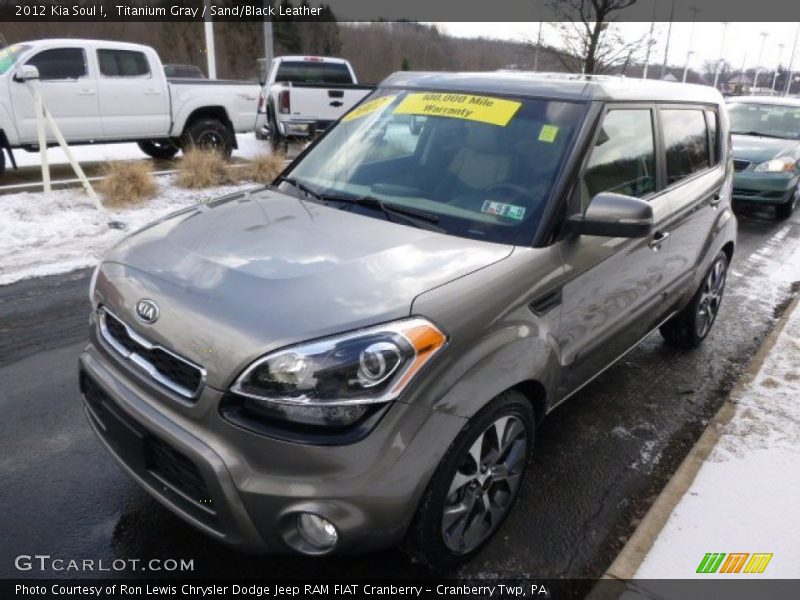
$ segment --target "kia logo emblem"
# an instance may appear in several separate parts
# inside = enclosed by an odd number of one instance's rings
[[[147,299],[143,299],[138,301],[135,307],[135,311],[136,315],[142,322],[150,324],[154,323],[159,318],[159,309],[157,305],[154,301]]]

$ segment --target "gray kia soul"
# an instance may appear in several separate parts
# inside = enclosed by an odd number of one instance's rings
[[[273,185],[179,211],[133,234],[111,251],[93,276],[91,341],[80,359],[80,382],[89,422],[106,447],[141,486],[182,518],[215,539],[243,549],[311,555],[368,551],[400,543],[428,565],[450,565],[476,551],[501,525],[517,498],[534,444],[535,427],[555,406],[574,394],[657,328],[668,343],[692,349],[707,336],[718,312],[736,236],[736,222],[730,208],[732,172],[727,114],[721,95],[711,87],[612,78],[504,73],[448,74],[394,74],[289,166]]]

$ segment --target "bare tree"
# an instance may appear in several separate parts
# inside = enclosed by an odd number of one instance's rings
[[[577,62],[583,73],[590,74],[625,70],[647,43],[646,37],[630,40],[625,39],[614,22],[616,14],[635,4],[637,0],[549,0],[551,8],[563,20],[555,25],[560,33],[563,45],[567,53],[579,59],[574,61],[565,56],[561,59],[565,69],[574,71]]]
[[[724,59],[719,60],[705,60],[702,67],[705,79],[708,84],[713,84],[717,70],[719,68],[719,83],[727,83],[733,76],[733,69],[730,63]]]

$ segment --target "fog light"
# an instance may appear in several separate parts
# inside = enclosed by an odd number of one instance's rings
[[[331,548],[338,542],[338,533],[334,525],[327,520],[312,513],[302,513],[297,520],[297,528],[300,534],[306,542],[315,548],[321,550],[326,550]]]

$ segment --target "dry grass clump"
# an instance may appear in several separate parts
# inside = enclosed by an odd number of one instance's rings
[[[190,148],[185,150],[178,166],[177,185],[183,188],[192,189],[199,189],[226,185],[234,182],[227,160],[219,152],[197,148]]]
[[[243,166],[235,168],[235,176],[241,181],[251,181],[262,184],[270,184],[284,168],[285,154],[277,152],[268,154],[259,154]]]
[[[155,196],[158,186],[149,168],[149,164],[143,161],[139,162],[114,161],[106,163],[102,170],[103,179],[96,185],[96,189],[104,196],[105,204],[112,207],[121,207],[137,205]]]

